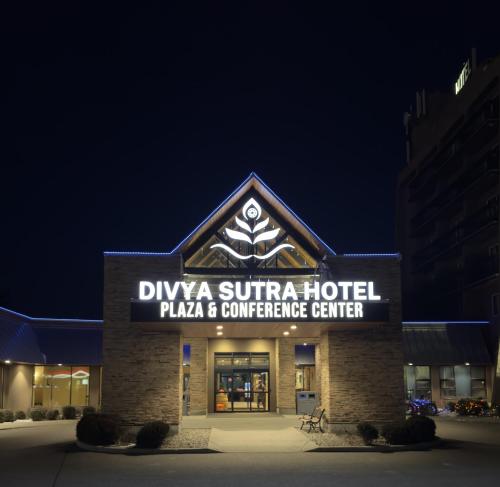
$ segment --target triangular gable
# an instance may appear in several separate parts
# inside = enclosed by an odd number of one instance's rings
[[[238,245],[245,244],[244,240],[256,242],[259,250],[255,256],[257,261],[268,255],[270,260],[276,254],[278,246],[286,251],[294,247],[300,248],[309,263],[312,259],[317,262],[327,255],[335,255],[334,251],[281,200],[255,173],[251,173],[212,213],[172,250],[172,253],[182,253],[186,262],[201,246],[217,247],[232,258],[239,254],[238,248],[232,248],[231,243],[227,241],[228,236],[235,237]],[[275,228],[283,227],[288,230],[294,245],[288,242],[290,238],[280,241]],[[247,224],[243,211],[246,203],[249,211],[255,213],[256,220],[251,216]],[[260,216],[257,212],[262,210],[267,218],[263,218],[256,224]],[[232,230],[227,226],[229,221],[238,223]],[[220,226],[224,226],[226,236],[221,235]],[[256,204],[257,210],[248,206],[252,201]],[[270,240],[270,248],[261,240]],[[291,254],[289,260],[293,261]],[[247,257],[239,259],[244,261]],[[248,225],[253,225],[251,230]]]

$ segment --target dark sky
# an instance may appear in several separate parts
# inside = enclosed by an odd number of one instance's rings
[[[490,10],[464,11],[457,2],[430,9],[422,3],[401,2],[398,8],[369,7],[353,1],[340,9],[339,2],[299,2],[203,2],[203,7],[191,2],[164,2],[169,8],[148,7],[144,1],[133,9],[117,3],[114,8],[67,1],[48,5],[44,2],[16,2],[16,10],[2,15],[3,74],[7,127],[1,157],[0,305],[36,316],[101,318],[103,250],[169,251],[252,171],[256,171],[337,253],[396,251],[394,238],[395,186],[398,170],[405,165],[402,114],[412,104],[417,88],[450,90],[472,45],[477,47],[479,60],[500,52],[498,13]]]

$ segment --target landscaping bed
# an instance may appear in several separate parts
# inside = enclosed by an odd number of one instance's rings
[[[206,449],[208,446],[210,436],[211,428],[195,428],[191,429],[182,429],[180,433],[167,437],[163,443],[162,448],[179,449],[187,449],[191,448],[200,449]]]

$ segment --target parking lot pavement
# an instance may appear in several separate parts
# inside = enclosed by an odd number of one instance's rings
[[[369,453],[237,453],[190,455],[127,456],[79,452],[71,447],[75,425],[60,425],[0,432],[0,485],[13,486],[118,486],[159,485],[182,486],[194,485],[213,486],[263,487],[273,485],[317,487],[321,485],[364,486],[395,485],[399,486],[428,485],[461,487],[496,481],[500,475],[500,425],[438,421],[438,435],[451,440],[446,447],[426,452]]]

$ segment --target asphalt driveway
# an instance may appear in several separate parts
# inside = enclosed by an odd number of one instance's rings
[[[500,425],[438,420],[438,435],[451,441],[447,447],[427,452],[375,453],[245,453],[167,455],[132,457],[128,456],[79,452],[72,445],[74,434],[74,423],[0,431],[0,486],[6,486],[115,486],[161,485],[178,486],[265,486],[276,485],[316,487],[325,485],[360,486],[414,485],[467,486],[496,482],[500,476]]]

